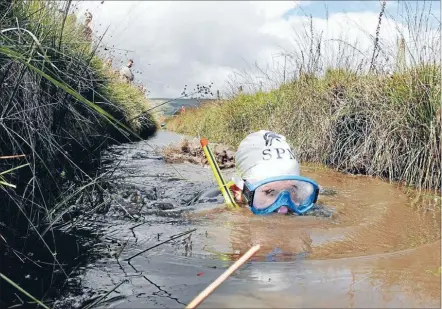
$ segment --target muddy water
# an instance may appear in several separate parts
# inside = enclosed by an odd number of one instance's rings
[[[199,193],[216,186],[209,169],[189,164],[165,164],[152,149],[180,140],[180,136],[163,131],[150,141],[116,148],[112,152],[122,161],[113,175],[118,189],[112,192],[115,202],[106,216],[113,222],[101,228],[109,244],[108,251],[98,262],[89,266],[80,279],[85,289],[94,288],[95,297],[105,296],[98,306],[113,308],[182,308],[217,277],[236,259],[254,244],[261,243],[261,249],[250,262],[234,274],[213,293],[200,307],[214,308],[317,307],[440,307],[440,202],[432,197],[414,202],[394,186],[373,178],[347,175],[312,166],[302,168],[303,174],[316,180],[325,190],[319,199],[319,206],[307,216],[254,216],[246,209],[231,211],[224,207],[220,196],[206,196],[191,207],[190,202]],[[191,229],[195,231],[132,257],[136,254]],[[227,177],[233,171],[225,171]]]

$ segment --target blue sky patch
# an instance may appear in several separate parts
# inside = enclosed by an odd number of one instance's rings
[[[381,1],[305,1],[300,3],[297,7],[289,10],[282,16],[286,19],[295,16],[311,16],[315,18],[325,18],[337,13],[366,12],[379,13],[381,8]],[[430,1],[388,1],[386,5],[387,16],[391,17],[400,22],[406,23],[407,13],[407,9],[412,12],[419,12],[431,10],[433,16],[430,21],[431,27],[437,27],[440,22],[440,1]]]

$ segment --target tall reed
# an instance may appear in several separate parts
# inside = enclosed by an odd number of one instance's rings
[[[29,251],[52,258],[52,270],[68,277],[58,260],[62,246],[58,246],[52,229],[60,224],[61,215],[69,212],[72,207],[88,200],[92,201],[89,207],[94,207],[102,201],[100,193],[103,189],[102,177],[97,177],[101,151],[111,144],[123,141],[130,141],[150,136],[156,131],[156,124],[149,113],[130,122],[132,116],[141,114],[150,108],[146,98],[138,89],[119,80],[95,53],[98,42],[89,38],[83,25],[78,23],[70,5],[71,1],[61,3],[41,0],[29,1],[19,0],[15,1],[2,1],[0,5],[0,103],[0,158],[0,173],[5,170],[0,183],[0,216],[1,272],[26,290],[38,288],[25,280],[11,265],[18,263],[32,264],[32,259],[21,259],[21,254],[26,255]],[[2,296],[13,292],[2,280],[1,284]]]

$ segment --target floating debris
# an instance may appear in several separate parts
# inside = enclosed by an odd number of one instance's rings
[[[190,140],[184,139],[178,144],[169,146],[163,149],[163,153],[165,162],[170,163],[180,163],[187,162],[200,165],[208,165],[208,162],[201,147],[199,139],[195,138]],[[221,170],[222,169],[232,168],[235,166],[234,162],[234,158],[235,152],[232,148],[226,145],[211,143],[211,147],[214,154],[217,162]]]

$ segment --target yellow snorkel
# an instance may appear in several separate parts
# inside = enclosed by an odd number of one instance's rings
[[[239,208],[239,205],[235,201],[232,193],[229,188],[233,184],[232,182],[226,183],[222,175],[218,165],[215,159],[213,154],[208,145],[209,141],[205,138],[200,139],[200,143],[214,175],[217,182],[220,190],[224,198],[227,205],[232,208]]]

